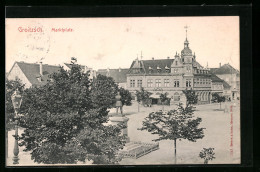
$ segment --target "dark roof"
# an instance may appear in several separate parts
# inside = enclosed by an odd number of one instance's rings
[[[212,82],[222,82],[224,81],[215,75],[216,74],[211,74],[211,78]]]
[[[220,67],[218,68],[213,68],[212,67],[211,72],[218,75],[221,74],[239,74],[239,71],[234,68],[229,64],[225,64]]]
[[[71,69],[72,68],[72,64],[66,63],[63,64],[65,65],[69,68]],[[84,65],[83,65],[79,65],[81,69],[83,69],[84,71],[85,67]]]
[[[223,80],[223,85],[224,89],[229,89],[231,87],[227,82]]]
[[[32,85],[44,85],[48,82],[49,74],[51,74],[60,70],[60,67],[58,66],[43,64],[42,63],[43,73],[42,80],[41,82],[36,78],[40,76],[40,66],[39,64],[31,63],[20,62],[16,62],[17,64],[20,68],[29,81]]]
[[[114,79],[116,83],[123,83],[127,82],[127,76],[129,69],[108,69],[110,70],[106,69],[100,69],[97,71],[97,75],[100,74],[105,76],[109,76],[113,78]]]
[[[130,69],[132,69],[137,62],[139,62],[141,67],[142,67],[145,73],[149,73],[149,68],[152,69],[151,72],[152,74],[157,73],[169,73],[165,71],[167,70],[166,69],[165,67],[169,68],[169,71],[171,71],[171,65],[174,60],[175,59],[158,59],[156,60],[145,60],[133,61],[132,65],[131,65]],[[161,70],[162,71],[158,72],[157,68],[160,68]]]

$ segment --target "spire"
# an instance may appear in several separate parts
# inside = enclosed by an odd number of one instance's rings
[[[187,47],[188,48],[189,43],[187,37],[187,31],[188,27],[187,24],[184,28],[186,29],[186,38],[184,42],[184,48]]]
[[[142,61],[143,56],[142,55],[142,50],[141,52],[141,57],[140,57]]]
[[[184,28],[186,29],[186,42],[187,40],[187,31],[188,27],[187,24]]]

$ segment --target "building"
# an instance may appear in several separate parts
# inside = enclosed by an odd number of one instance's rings
[[[226,82],[218,77],[214,74],[211,74],[211,90],[212,94],[215,93],[217,93],[223,96],[227,96],[226,93],[230,90],[231,86]]]
[[[114,79],[115,83],[116,83],[120,86],[118,87],[126,88],[127,86],[127,74],[129,70],[128,68],[124,69],[119,68],[117,69],[111,69],[107,68],[109,69],[99,69],[97,72],[97,74],[100,74],[105,76],[112,77]]]
[[[237,69],[233,68],[230,64],[225,64],[221,66],[221,62],[219,68],[211,68],[210,70],[212,74],[216,74],[215,75],[223,80],[230,86],[229,89],[225,89],[224,91],[224,95],[229,99],[234,100],[239,99],[240,95],[240,73]]]
[[[39,63],[40,64],[33,63],[17,62],[16,61],[7,75],[7,79],[9,80],[13,80],[20,79],[23,84],[25,84],[25,88],[28,88],[34,86],[40,86],[44,85],[50,80],[49,75],[60,70],[60,66],[57,66]]]
[[[80,65],[80,67],[84,73],[89,72],[89,78],[92,79],[95,77],[96,77],[96,71],[91,68],[90,68],[85,65]],[[72,66],[72,64],[67,63],[63,63],[62,66],[65,70],[71,70]]]
[[[202,67],[196,60],[195,52],[193,55],[188,43],[187,36],[184,42],[184,49],[182,50],[180,56],[177,52],[173,59],[169,58],[165,59],[140,60],[138,58],[132,62],[129,71],[127,75],[127,89],[134,95],[136,91],[141,87],[150,92],[154,94],[150,97],[153,99],[152,103],[157,103],[156,99],[158,100],[161,93],[167,92],[170,99],[171,97],[171,104],[177,103],[185,99],[185,96],[181,90],[190,89],[194,90],[198,96],[198,103],[203,104],[210,103],[211,95],[211,74],[209,73],[209,69]]]

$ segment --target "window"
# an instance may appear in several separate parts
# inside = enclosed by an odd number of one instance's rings
[[[135,80],[130,80],[130,87],[135,87]]]
[[[152,79],[148,79],[147,83],[147,87],[152,87],[153,83]]]
[[[205,84],[205,79],[203,79],[203,84]]]
[[[137,87],[142,87],[142,80],[137,80]]]
[[[169,87],[170,86],[169,79],[164,79],[164,85],[165,87]]]
[[[174,87],[179,87],[179,81],[174,81]]]
[[[187,81],[186,82],[186,87],[191,87],[191,81],[189,80]]]
[[[178,92],[174,93],[174,101],[180,101],[180,97],[178,93],[176,93]]]
[[[175,65],[178,65],[178,61],[174,62],[177,64]]]
[[[161,87],[161,80],[160,79],[156,79],[155,82],[155,87]]]

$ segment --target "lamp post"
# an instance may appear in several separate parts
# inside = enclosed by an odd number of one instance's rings
[[[15,122],[15,140],[13,152],[14,154],[13,160],[13,164],[19,164],[19,160],[18,153],[19,155],[18,139],[18,117],[19,119],[18,111],[21,105],[22,100],[22,96],[21,96],[19,91],[17,89],[12,96],[11,97],[11,98],[15,112],[15,118],[14,116]]]

